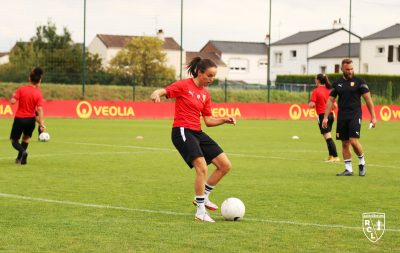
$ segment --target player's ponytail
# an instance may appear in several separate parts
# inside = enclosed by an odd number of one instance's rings
[[[318,74],[316,78],[320,83],[320,84],[325,85],[326,88],[331,89],[332,87],[332,86],[327,75],[325,74]]]
[[[187,67],[187,72],[192,76],[195,78],[198,76],[198,72],[204,73],[207,69],[211,67],[215,67],[216,68],[217,66],[212,60],[208,59],[203,59],[200,57],[194,57],[190,62]]]
[[[35,84],[39,83],[42,78],[43,74],[43,70],[39,67],[37,67],[33,69],[30,74],[29,78],[30,82],[33,82],[31,83]]]

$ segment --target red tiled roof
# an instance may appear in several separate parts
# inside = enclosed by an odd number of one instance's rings
[[[120,48],[124,47],[127,41],[131,39],[139,36],[118,35],[97,34],[97,37],[104,43],[107,48],[113,47],[114,48]],[[180,50],[180,47],[178,43],[171,37],[165,37],[163,48],[169,50]]]

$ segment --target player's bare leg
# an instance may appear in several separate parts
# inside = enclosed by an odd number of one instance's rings
[[[204,157],[197,157],[199,158],[195,158],[192,162],[193,167],[194,166],[196,174],[195,177],[195,192],[196,196],[195,199],[195,203],[197,207],[197,210],[195,215],[195,219],[202,221],[209,222],[215,222],[209,215],[205,209],[205,185],[207,177],[207,173],[208,169],[206,161],[205,161]]]

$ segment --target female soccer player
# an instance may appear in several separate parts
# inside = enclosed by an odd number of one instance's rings
[[[327,144],[329,155],[326,161],[329,162],[338,162],[341,160],[338,156],[335,144],[331,136],[331,131],[334,120],[333,112],[330,112],[328,119],[328,127],[323,129],[322,124],[324,115],[326,103],[328,99],[332,86],[328,78],[325,74],[318,74],[315,79],[316,87],[313,91],[310,99],[309,106],[311,108],[315,108],[318,115],[318,123],[320,130],[320,132],[325,140]],[[335,105],[333,109],[337,107]]]
[[[209,200],[209,194],[217,184],[231,169],[231,164],[227,156],[216,142],[201,130],[200,116],[208,128],[226,123],[236,125],[235,117],[213,118],[211,112],[211,97],[206,87],[213,82],[217,72],[217,67],[215,63],[208,59],[203,59],[199,57],[195,57],[189,64],[187,68],[188,73],[193,77],[178,81],[162,89],[155,90],[151,95],[151,99],[155,102],[160,102],[160,97],[164,96],[168,98],[176,98],[175,107],[175,114],[171,137],[174,145],[190,168],[194,167],[196,172],[194,185],[196,197],[193,203],[198,207],[194,219],[206,222],[215,222],[204,208],[216,211],[219,207]],[[208,169],[207,165],[212,163],[216,166],[216,170],[207,178]]]
[[[18,151],[18,155],[16,159],[16,163],[24,165],[27,164],[27,158],[28,154],[26,151],[35,126],[36,118],[36,113],[37,111],[39,124],[42,131],[45,129],[43,117],[43,107],[42,109],[43,100],[40,88],[43,72],[41,68],[37,67],[30,73],[28,85],[19,87],[10,100],[11,105],[18,101],[18,108],[16,112],[10,136],[10,139],[14,148]],[[21,135],[23,136],[20,144]]]

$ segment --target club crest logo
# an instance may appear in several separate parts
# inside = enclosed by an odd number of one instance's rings
[[[355,84],[354,82],[351,82],[350,86],[351,85],[352,88]]]
[[[385,228],[385,213],[369,212],[371,213],[363,213],[362,216],[362,221],[363,231],[365,235],[370,241],[374,243],[378,241],[382,236],[384,234]]]

